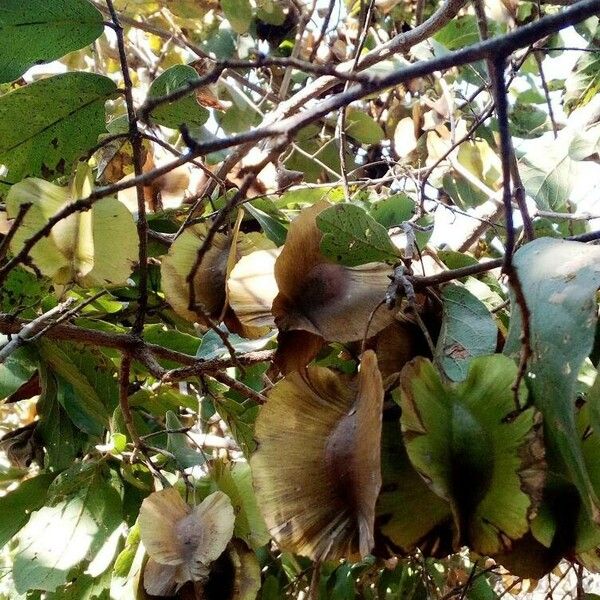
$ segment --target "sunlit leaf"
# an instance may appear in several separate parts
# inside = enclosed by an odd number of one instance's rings
[[[60,0],[49,2],[42,0],[29,0],[25,4],[19,0],[5,0],[2,4],[2,19],[0,23],[0,83],[15,80],[31,66],[57,59],[92,42],[102,34],[104,29],[102,15],[92,4],[84,0]]]
[[[19,534],[19,548],[14,560],[13,576],[17,590],[21,593],[31,589],[53,591],[67,581],[69,570],[87,557],[99,551],[103,544],[121,522],[121,502],[118,491],[113,487],[107,477],[106,468],[102,463],[91,462],[84,465],[75,465],[56,479],[49,488],[49,500],[50,504],[33,513],[29,521]]]
[[[49,177],[70,172],[71,163],[83,153],[95,145],[99,135],[105,131],[105,102],[116,93],[116,85],[111,79],[93,73],[71,72],[36,81],[0,97],[0,164],[4,164],[8,171],[5,179],[15,183],[27,176],[40,176]]]
[[[346,116],[346,134],[351,137],[356,139],[358,142],[370,145],[378,143],[385,137],[385,133],[379,124],[364,111],[357,109],[348,109]]]
[[[338,204],[323,211],[317,217],[317,225],[324,235],[321,241],[321,249],[324,255],[346,266],[356,266],[378,261],[397,260],[398,256],[396,248],[392,243],[385,228],[378,223],[361,208],[352,204]]]
[[[132,215],[123,204],[113,198],[104,198],[93,204],[91,210],[72,214],[59,222],[47,237],[41,239],[30,251],[30,255],[39,270],[59,284],[78,283],[83,286],[110,286],[124,283],[129,276],[137,259],[138,245],[136,230]],[[7,197],[7,211],[10,216],[16,216],[21,205],[28,202],[32,205],[11,243],[12,252],[18,252],[26,241],[46,224],[47,220],[76,200],[86,196],[93,190],[84,167],[75,178],[70,188],[58,186],[41,179],[33,178],[26,179],[12,186]]]
[[[47,489],[54,477],[52,474],[42,474],[21,482],[17,488],[0,498],[0,547],[4,546],[28,521],[31,513],[41,508],[45,501]]]
[[[232,27],[237,33],[242,34],[248,30],[252,19],[252,9],[249,0],[220,0],[221,6],[226,17],[230,22]]]

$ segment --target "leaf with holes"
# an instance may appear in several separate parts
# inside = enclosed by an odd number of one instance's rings
[[[47,178],[70,172],[71,163],[97,143],[99,135],[105,132],[105,102],[116,94],[117,87],[111,79],[93,73],[71,72],[37,81],[0,97],[0,164],[4,164],[7,169],[5,180],[16,183],[26,176],[42,176]]]

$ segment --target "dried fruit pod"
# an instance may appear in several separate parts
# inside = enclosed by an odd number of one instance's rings
[[[375,354],[369,350],[363,355],[359,376],[353,377],[343,376],[325,368],[309,367],[304,371],[291,373],[274,386],[257,419],[255,433],[259,447],[251,459],[256,495],[270,532],[282,548],[317,560],[354,559],[368,554],[374,545],[374,527],[375,505],[381,484],[380,467],[380,447],[383,389]]]

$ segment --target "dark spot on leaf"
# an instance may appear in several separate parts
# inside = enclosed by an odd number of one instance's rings
[[[52,177],[53,171],[46,165],[42,163],[40,170],[43,178],[48,179]]]
[[[51,144],[55,149],[58,148],[58,140],[55,136],[50,142]]]
[[[65,162],[64,158],[61,158],[57,164],[56,167],[56,172],[60,174],[64,174],[65,172]]]
[[[465,347],[458,343],[455,343],[445,349],[445,355],[457,360],[463,360],[469,357],[470,355],[469,351]]]

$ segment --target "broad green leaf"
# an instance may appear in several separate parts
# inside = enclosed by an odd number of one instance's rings
[[[110,595],[110,573],[106,573],[100,577],[94,576],[81,572],[72,575],[73,580],[62,586],[54,592],[44,594],[44,600],[111,600]]]
[[[130,406],[135,407],[140,407],[144,410],[160,418],[169,410],[177,411],[181,408],[186,408],[194,411],[198,411],[198,398],[194,395],[184,394],[175,389],[164,386],[150,389],[146,388],[140,389],[129,397]]]
[[[346,134],[361,143],[370,145],[380,143],[385,137],[385,133],[379,124],[363,110],[349,108],[346,114]]]
[[[104,198],[93,204],[91,210],[72,214],[54,226],[49,236],[42,239],[33,247],[29,254],[39,270],[59,284],[78,283],[83,287],[119,285],[126,282],[138,257],[138,242],[135,224],[131,214],[124,204],[113,198]],[[70,188],[61,187],[41,179],[28,178],[12,186],[7,197],[7,213],[12,219],[16,216],[21,205],[29,202],[31,206],[11,242],[12,252],[18,252],[29,238],[42,228],[51,217],[77,199],[85,197],[92,191],[91,172],[85,165],[78,172]]]
[[[50,2],[43,0],[29,0],[25,2],[18,0],[3,0],[0,21],[0,82],[14,81],[31,66],[48,62],[60,58],[66,54],[90,44],[103,33],[104,27],[102,14],[87,0],[54,0]]]
[[[321,252],[327,257],[346,266],[356,266],[379,261],[396,261],[399,255],[388,234],[386,228],[378,223],[360,207],[352,204],[345,203],[333,206],[321,212],[316,219],[317,225],[324,235],[321,241]]]
[[[52,591],[67,581],[69,570],[90,556],[94,556],[121,522],[121,500],[117,489],[112,486],[107,476],[107,470],[103,463],[90,462],[75,465],[60,475],[52,484],[48,492],[48,505],[33,513],[29,521],[19,534],[19,548],[14,560],[13,576],[16,589],[20,594],[32,589]]]
[[[94,73],[70,72],[34,82],[0,97],[0,164],[6,165],[7,173],[4,179],[15,183],[27,176],[39,176],[50,177],[70,172],[70,166],[73,161],[96,144],[99,136],[105,131],[105,102],[116,93],[116,85],[111,79]]]
[[[476,17],[472,15],[464,15],[453,19],[434,35],[435,40],[449,50],[455,50],[462,47],[473,44],[479,41],[479,31],[477,25]]]
[[[254,438],[254,423],[260,408],[253,401],[238,402],[226,396],[222,396],[219,400],[218,405],[218,409],[219,413],[229,428],[233,437],[247,457],[256,449],[256,442]]]
[[[175,460],[179,469],[184,470],[188,468],[206,463],[206,455],[202,453],[199,449],[192,448],[185,432],[176,432],[182,429],[182,425],[173,411],[166,412],[166,427],[168,431],[173,431],[173,433],[167,432],[167,450],[175,456]]]
[[[272,25],[278,26],[283,24],[286,18],[286,14],[280,4],[275,0],[259,0],[257,3],[258,8],[257,13],[257,18]]]
[[[59,402],[57,396],[57,383],[54,375],[43,363],[40,368],[40,375],[42,390],[37,406],[39,420],[36,429],[46,451],[44,466],[46,470],[58,472],[69,467],[86,444],[86,440],[76,428]]]
[[[221,7],[227,19],[235,32],[241,34],[245,33],[248,29],[252,20],[252,9],[249,0],[221,0]]]
[[[551,130],[551,124],[547,112],[535,106],[530,103],[516,102],[512,108],[510,113],[511,131],[515,136],[523,138],[535,138],[540,136],[545,132]]]
[[[139,526],[137,522],[129,531],[126,541],[125,547],[117,557],[114,565],[111,582],[111,600],[129,600],[137,597],[138,589],[141,579],[145,556],[145,550],[143,544],[140,543]]]
[[[57,376],[58,390],[58,399],[76,425],[90,435],[100,435],[108,425],[109,416],[118,404],[118,387],[116,379],[116,370],[113,363],[97,349],[60,342],[54,342],[44,339],[37,344],[43,361]]]
[[[205,123],[209,116],[209,111],[200,105],[195,98],[195,92],[191,92],[188,96],[178,100],[160,105],[151,112],[152,119],[163,126],[177,129],[184,124],[191,128],[199,127]],[[152,82],[148,92],[148,99],[160,97],[173,92],[179,89],[189,82],[200,78],[194,68],[188,65],[176,65],[168,69]]]
[[[278,246],[282,246],[285,242],[287,232],[287,228],[279,221],[269,214],[252,205],[251,203],[246,203],[244,207],[252,217],[254,217],[261,227],[266,236]]]
[[[232,465],[221,462],[214,464],[213,475],[215,482],[219,489],[228,495],[234,508],[236,516],[234,535],[245,541],[253,551],[265,545],[270,539],[264,520],[259,510],[252,485],[252,474],[247,462],[238,462]]]
[[[600,435],[600,372],[597,372],[596,377],[592,386],[589,390],[586,397],[587,405],[589,409],[589,417],[591,426],[596,434]]]
[[[462,381],[467,375],[470,363],[473,358],[495,353],[497,337],[497,328],[493,319],[486,306],[465,287],[452,284],[445,286],[442,293],[443,309],[443,320],[435,351],[435,361],[452,381]]]
[[[570,130],[564,130],[559,135],[558,139],[549,141],[542,139],[529,146],[529,150],[519,161],[520,174],[527,193],[533,198],[538,208],[560,212],[567,212],[567,203],[570,199],[574,183],[577,179],[579,171],[576,154],[574,157],[573,134]]]
[[[575,418],[575,386],[580,367],[592,349],[597,319],[596,291],[600,285],[600,247],[559,239],[541,238],[524,246],[515,253],[514,262],[530,315],[530,341],[533,354],[528,365],[529,383],[535,404],[544,416],[547,442],[551,455],[559,455],[563,469],[577,487],[590,516],[595,522],[600,522],[600,499],[591,482],[582,454],[580,437],[577,432]],[[517,356],[520,348],[521,322],[520,308],[511,291],[512,315],[505,353]]]
[[[481,205],[489,199],[484,192],[477,188],[461,175],[457,173],[446,173],[443,177],[443,191],[447,194],[457,207],[463,210]]]
[[[26,348],[19,348],[10,354],[0,365],[0,404],[7,397],[16,391],[31,378],[37,369],[37,365],[32,355],[31,351]],[[7,336],[0,335],[0,345],[4,345],[8,340]]]
[[[145,341],[154,344],[193,356],[195,355],[200,345],[200,338],[165,326],[161,324],[151,324],[144,327],[143,337]],[[174,362],[170,361],[171,366],[175,366]]]
[[[10,271],[0,290],[0,311],[6,313],[18,312],[24,318],[36,318],[38,314],[35,309],[47,294],[50,286],[50,281],[37,277],[34,273],[22,267],[17,267]]]
[[[506,417],[514,412],[513,384],[518,367],[509,359],[500,354],[473,359],[466,380],[459,384],[444,384],[435,368],[427,359],[417,358],[405,367],[401,375],[402,405],[401,424],[408,454],[412,463],[439,496],[450,502],[454,518],[455,531],[454,542],[455,550],[466,544],[481,554],[494,554],[510,548],[510,541],[521,538],[529,529],[529,521],[540,499],[545,475],[544,453],[541,436],[541,420],[536,417],[535,409],[529,408],[508,421]]]
[[[52,474],[43,474],[20,482],[17,488],[0,498],[0,548],[4,546],[28,521],[31,513],[43,506],[48,488],[54,477]]]
[[[373,204],[369,212],[370,216],[387,229],[399,226],[403,223],[408,221],[415,215],[415,205],[414,201],[404,193],[399,193],[379,201]]]

